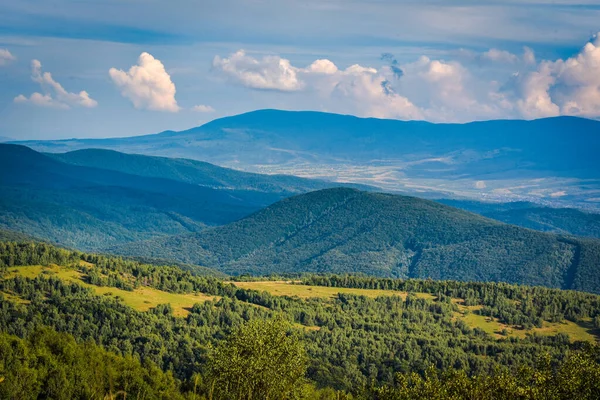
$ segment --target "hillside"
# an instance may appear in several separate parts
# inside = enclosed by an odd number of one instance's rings
[[[2,241],[0,237],[0,359],[0,398],[104,399],[117,392],[119,397],[184,399],[211,398],[227,400],[241,396],[213,395],[216,380],[224,380],[232,387],[250,375],[252,381],[266,376],[272,381],[280,379],[281,361],[290,347],[281,348],[281,340],[292,339],[299,343],[304,364],[298,400],[370,400],[388,392],[400,394],[382,399],[471,398],[496,399],[500,391],[506,400],[516,398],[534,383],[540,399],[561,389],[562,398],[595,399],[600,371],[595,343],[600,336],[600,296],[578,292],[491,283],[382,279],[353,276],[309,276],[299,282],[265,281],[234,282],[194,275],[171,266],[152,266],[119,258],[70,251],[47,244],[28,241]],[[283,324],[277,335],[264,334],[243,336],[247,349],[242,357],[226,357],[221,366],[230,366],[236,376],[215,374],[214,349],[236,348],[235,334],[249,327],[263,327],[275,323]],[[395,384],[402,379],[433,378],[438,371],[454,389],[487,395],[433,396],[415,396],[415,390]],[[235,367],[240,360],[246,364],[265,363],[276,368]]]
[[[470,201],[452,200],[437,200],[442,203],[476,213],[503,222],[545,232],[551,232],[596,238],[600,238],[600,214],[588,212],[571,208],[560,208],[542,207],[538,205],[525,202],[503,203],[486,203]]]
[[[281,194],[260,192],[253,190],[217,190],[212,188],[170,179],[136,175],[105,169],[85,167],[67,164],[19,145],[0,144],[0,226],[71,247],[83,249],[94,249],[126,242],[202,230],[207,226],[223,224],[236,220],[281,198]]]
[[[88,149],[62,153],[47,153],[48,156],[66,163],[80,166],[106,169],[141,176],[168,179],[215,189],[240,190],[253,191],[276,194],[281,198],[291,195],[340,185],[329,182],[300,178],[288,175],[269,175],[244,172],[217,166],[209,163],[186,159],[147,156],[136,154],[128,154],[110,150],[94,149]],[[368,188],[363,185],[354,185],[348,184],[347,186]]]
[[[212,267],[230,274],[259,274],[295,272],[359,273],[378,276],[488,281],[498,281],[600,292],[600,275],[597,270],[600,260],[600,241],[565,238],[505,224],[424,199],[344,189],[328,189],[286,199],[237,222],[195,234],[182,235],[126,245],[111,250],[122,254],[152,256]]]
[[[511,120],[486,121],[463,124],[436,124],[419,121],[382,120],[316,112],[295,112],[272,110],[260,110],[245,114],[218,119],[199,127],[180,132],[168,131],[153,135],[114,139],[46,141],[30,141],[25,144],[41,151],[62,152],[86,148],[102,148],[142,154],[189,158],[255,172],[282,173],[307,177],[317,177],[344,182],[355,182],[377,186],[390,190],[430,193],[439,192],[477,198],[483,195],[501,200],[553,201],[560,204],[593,206],[599,188],[600,164],[597,153],[600,148],[600,121],[562,116],[531,121]]]

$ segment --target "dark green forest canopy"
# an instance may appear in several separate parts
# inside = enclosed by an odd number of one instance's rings
[[[600,212],[589,212],[573,208],[560,208],[544,207],[537,204],[525,202],[515,202],[503,203],[442,199],[437,202],[472,212],[503,222],[535,230],[595,238],[600,238]]]
[[[457,304],[451,299],[460,299],[464,304],[480,306],[483,314],[515,326],[537,326],[547,322],[568,321],[600,324],[600,296],[580,292],[496,283],[478,283],[451,281],[385,279],[353,276],[306,276],[303,283],[312,285],[396,290],[399,295],[373,298],[344,294],[329,298],[302,299],[237,288],[229,282],[212,277],[200,277],[174,267],[158,267],[115,257],[94,255],[64,250],[48,244],[18,241],[1,243],[0,260],[5,277],[0,282],[0,329],[3,333],[24,338],[36,354],[46,345],[31,339],[47,328],[67,335],[52,340],[81,348],[73,354],[108,351],[114,359],[106,362],[106,368],[118,371],[130,362],[136,376],[142,377],[155,366],[168,375],[156,375],[146,384],[179,390],[187,395],[195,390],[207,394],[210,390],[208,362],[213,348],[246,323],[279,317],[290,323],[308,355],[307,386],[322,388],[324,395],[330,390],[343,390],[358,398],[381,395],[398,396],[411,391],[398,385],[396,374],[424,373],[433,366],[436,371],[462,370],[468,382],[476,384],[478,376],[493,376],[498,373],[522,386],[528,383],[519,371],[523,368],[539,368],[540,356],[546,354],[552,364],[562,365],[566,357],[588,346],[580,342],[572,342],[567,335],[512,337],[495,337],[456,318]],[[19,276],[17,265],[33,264],[61,264],[84,273],[90,283],[132,290],[137,287],[147,286],[175,293],[199,292],[218,295],[219,299],[196,304],[186,318],[174,317],[170,305],[161,305],[147,312],[140,312],[111,297],[95,295],[91,289],[44,274],[32,279]],[[587,376],[597,368],[595,355],[586,355]],[[32,369],[43,369],[32,353],[24,362]],[[77,356],[68,363],[76,371],[88,367]],[[417,293],[432,293],[432,300],[419,297]],[[41,370],[40,383],[51,379]],[[73,371],[64,378],[70,381],[78,376]],[[17,340],[5,335],[0,341],[13,341]],[[169,383],[169,372],[176,378],[175,383]],[[9,377],[8,373],[0,368],[0,376]],[[90,341],[104,348],[95,350]],[[139,358],[142,369],[135,365]]]
[[[133,243],[111,249],[116,252],[127,255],[145,255],[212,267],[233,275],[283,273],[360,273],[380,277],[448,279],[470,281],[496,281],[600,292],[600,240],[582,239],[539,232],[502,223],[430,201],[411,197],[358,191],[351,189],[327,189],[286,199],[237,222],[198,233]]]
[[[67,246],[87,250],[98,250],[111,245],[175,234],[200,231],[207,226],[218,225],[234,221],[282,198],[282,193],[261,192],[254,190],[230,188],[215,188],[159,176],[145,176],[114,170],[68,164],[32,150],[23,146],[0,144],[0,227],[14,230]]]

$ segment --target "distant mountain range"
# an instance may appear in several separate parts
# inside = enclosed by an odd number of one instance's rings
[[[440,199],[439,202],[479,214],[496,220],[515,225],[545,232],[550,232],[597,238],[600,238],[600,214],[583,211],[571,208],[562,208],[542,207],[536,204],[526,202],[492,203],[447,199]]]
[[[509,225],[436,202],[412,197],[361,191],[349,188],[327,189],[339,184],[290,176],[253,174],[224,168],[198,161],[131,154],[94,149],[62,153],[43,154],[21,145],[0,144],[0,227],[77,249],[110,252],[152,260],[158,259],[210,267],[228,274],[288,272],[349,272],[380,276],[514,282],[600,292],[600,240],[577,238],[568,234],[595,237],[599,235],[600,215],[569,209],[544,208],[530,203],[495,204],[472,201],[440,200],[448,204],[516,225],[563,234],[555,235]]]
[[[14,230],[67,246],[85,250],[96,250],[130,241],[148,239],[160,236],[200,231],[208,226],[225,224],[243,217],[289,195],[333,186],[329,183],[285,176],[266,176],[235,171],[189,160],[177,160],[124,154],[106,150],[88,150],[48,156],[19,145],[0,144],[0,227]]]
[[[539,232],[502,223],[431,201],[412,197],[366,192],[350,189],[328,189],[288,198],[234,223],[200,232],[128,244],[111,249],[114,253],[171,259],[214,268],[229,274],[259,274],[313,272],[324,273],[362,273],[376,276],[445,279],[472,281],[498,281],[600,292],[600,240],[582,239]]]
[[[189,158],[249,171],[269,173],[283,173],[300,176],[374,185],[387,190],[426,194],[435,192],[450,195],[501,200],[521,200],[582,207],[597,207],[600,203],[600,156],[600,121],[570,117],[560,117],[529,121],[498,120],[463,124],[437,124],[414,121],[383,120],[314,112],[296,112],[264,110],[216,120],[197,128],[181,132],[166,131],[158,134],[118,139],[76,139],[56,141],[31,141],[23,143],[40,151],[61,152],[86,148],[102,148],[142,154]]]

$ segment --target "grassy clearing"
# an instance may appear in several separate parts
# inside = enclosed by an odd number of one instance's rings
[[[403,292],[388,290],[364,289],[344,288],[317,286],[310,286],[294,284],[290,282],[278,281],[258,281],[254,282],[233,282],[237,287],[261,291],[266,291],[274,295],[281,296],[296,296],[302,299],[319,297],[320,298],[335,298],[340,293],[361,295],[373,298],[381,296],[398,296],[406,298],[407,293]],[[433,295],[422,293],[416,295],[421,298],[434,299]]]
[[[215,296],[210,296],[202,294],[178,294],[166,292],[147,287],[142,287],[132,291],[128,291],[111,287],[102,287],[89,284],[82,280],[83,275],[79,271],[57,266],[42,267],[44,266],[26,266],[10,268],[8,276],[9,278],[16,275],[33,278],[41,274],[53,275],[61,279],[79,284],[90,288],[94,290],[96,294],[115,297],[119,297],[125,304],[139,311],[146,311],[160,304],[171,304],[175,316],[184,317],[188,315],[191,308],[194,304],[218,298]]]
[[[497,339],[506,338],[501,333],[505,328],[508,332],[508,336],[525,338],[527,334],[554,335],[561,333],[567,333],[573,341],[584,341],[595,342],[600,339],[600,331],[593,329],[591,322],[578,324],[570,321],[565,321],[561,323],[554,323],[544,322],[542,328],[536,328],[525,330],[503,324],[496,319],[484,316],[477,313],[483,306],[464,306],[461,299],[453,299],[458,306],[460,311],[454,316],[463,320],[472,328],[480,328]],[[380,296],[399,296],[405,299],[408,293],[390,290],[358,289],[300,285],[282,281],[258,281],[254,282],[234,282],[235,285],[241,288],[265,291],[277,296],[296,296],[303,299],[316,297],[325,298],[334,298],[340,293],[362,295],[373,298]],[[436,296],[426,293],[416,293],[417,297],[433,300]]]
[[[580,323],[576,323],[566,320],[559,323],[552,323],[544,321],[542,328],[534,328],[526,330],[500,323],[497,319],[484,316],[477,313],[483,306],[471,306],[467,307],[459,304],[460,313],[456,313],[456,318],[460,318],[472,328],[479,328],[483,330],[487,333],[497,338],[514,337],[524,338],[529,334],[535,334],[552,336],[561,333],[568,334],[572,341],[580,341],[597,342],[600,338],[600,331],[593,328],[591,321]],[[506,329],[508,333],[506,337],[501,332]]]

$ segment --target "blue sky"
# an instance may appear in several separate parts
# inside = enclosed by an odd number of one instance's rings
[[[535,118],[559,115],[600,116],[600,40],[595,36],[600,30],[600,5],[597,0],[450,1],[332,0],[168,0],[38,0],[0,1],[0,135],[20,139],[127,136],[193,127],[215,118],[262,108],[309,109],[378,117],[453,122],[500,118]]]

